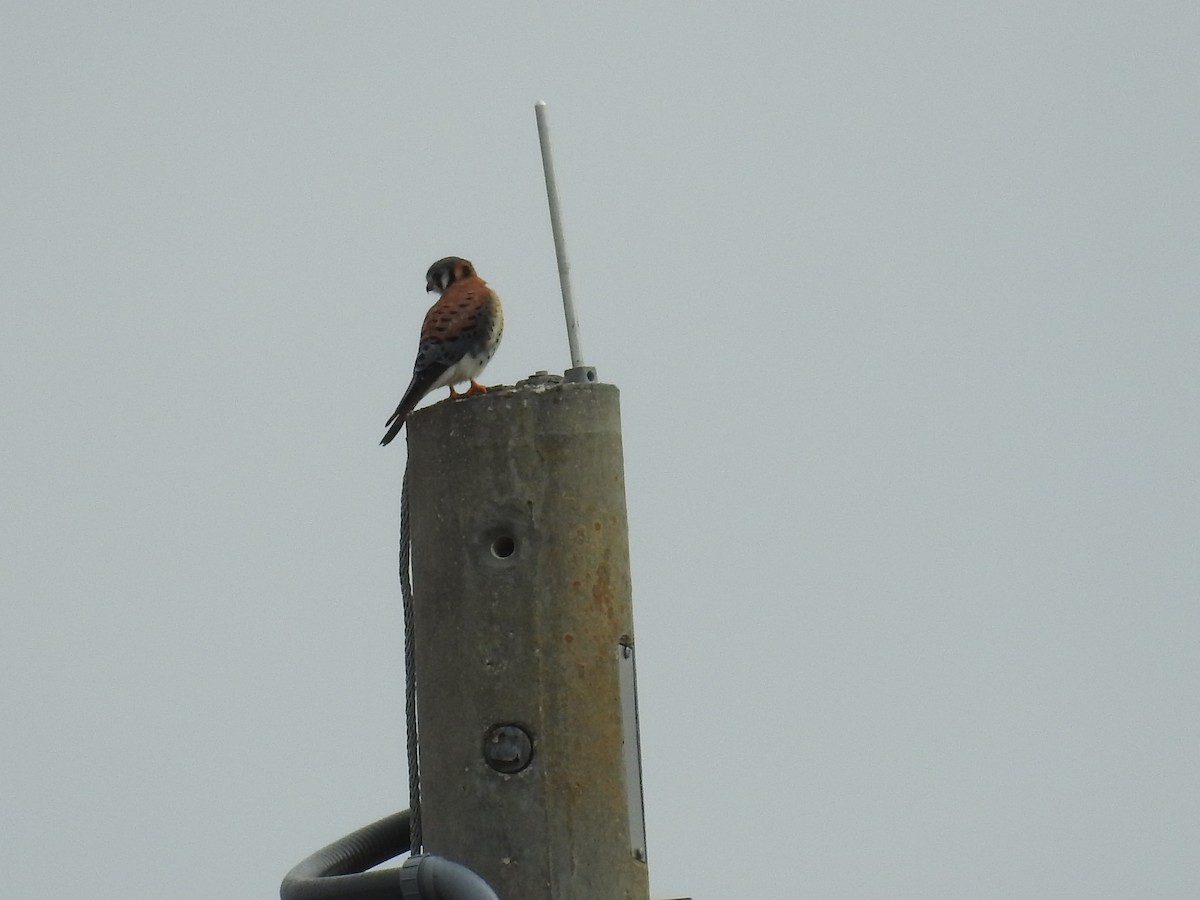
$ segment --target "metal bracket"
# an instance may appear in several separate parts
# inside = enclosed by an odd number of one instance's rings
[[[597,377],[595,367],[589,366],[581,366],[568,369],[564,372],[563,380],[568,383],[596,383]]]
[[[641,862],[647,861],[643,790],[640,751],[640,732],[638,720],[636,674],[633,643],[631,638],[624,636],[619,643],[617,656],[623,736],[623,751],[625,766],[625,781],[632,856]]]

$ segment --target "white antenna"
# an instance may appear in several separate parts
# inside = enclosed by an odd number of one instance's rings
[[[554,242],[557,260],[571,362],[571,368],[564,374],[567,382],[595,382],[596,376],[594,368],[586,366],[583,361],[579,326],[576,316],[570,280],[570,273],[562,225],[558,193],[554,171],[547,116],[547,107],[545,101],[538,101],[535,105],[535,110]]]

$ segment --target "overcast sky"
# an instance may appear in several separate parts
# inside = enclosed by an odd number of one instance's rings
[[[655,898],[1200,897],[1200,114],[1200,4],[1181,2],[897,3],[202,2],[0,3],[0,864],[6,897],[271,898],[291,865],[326,842],[406,805],[400,609],[395,554],[403,443],[376,445],[411,371],[428,264],[449,253],[468,257],[506,301],[506,337],[484,380],[494,384],[568,366],[532,104],[548,100],[587,360],[622,391],[652,892]]]

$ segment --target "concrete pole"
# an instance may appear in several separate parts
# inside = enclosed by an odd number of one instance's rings
[[[419,410],[408,421],[417,685],[424,850],[463,863],[482,875],[504,900],[648,900],[633,664],[633,626],[618,389],[608,384],[565,383],[496,391]]]

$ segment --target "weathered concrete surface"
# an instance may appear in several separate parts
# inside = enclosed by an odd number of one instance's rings
[[[508,900],[648,900],[647,865],[632,852],[630,808],[640,817],[640,784],[625,762],[618,664],[622,642],[632,643],[633,629],[618,390],[605,384],[561,384],[494,392],[428,407],[412,415],[408,427],[418,707],[425,849],[471,866]],[[532,759],[516,774],[499,773],[486,761],[485,736],[497,725],[517,725],[532,737]]]

